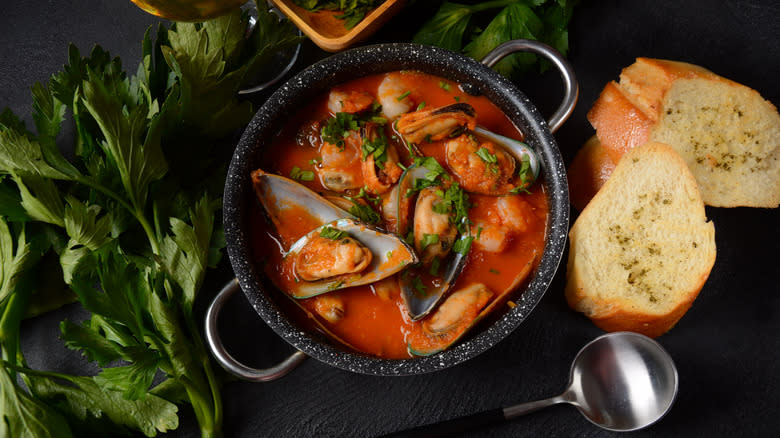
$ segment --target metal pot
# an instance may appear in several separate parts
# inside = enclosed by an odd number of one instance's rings
[[[213,354],[226,370],[246,380],[267,381],[283,376],[308,355],[333,366],[358,373],[377,375],[405,375],[426,373],[450,367],[480,354],[500,341],[520,325],[540,301],[555,274],[564,251],[569,221],[569,196],[564,164],[552,134],[570,115],[577,100],[578,88],[571,68],[562,56],[546,45],[530,40],[514,40],[499,46],[480,63],[463,55],[439,48],[412,44],[384,44],[357,48],[331,56],[307,68],[278,89],[259,110],[246,128],[232,158],[225,187],[224,220],[228,254],[237,279],[226,286],[211,304],[206,316],[206,338]],[[262,267],[254,265],[249,239],[248,222],[251,203],[256,202],[249,173],[259,166],[262,148],[271,142],[285,123],[312,98],[333,86],[362,76],[404,69],[418,70],[450,79],[465,85],[469,93],[484,95],[500,108],[525,135],[525,140],[540,156],[543,176],[542,181],[550,209],[542,258],[525,289],[515,293],[516,307],[507,311],[494,322],[477,326],[467,338],[443,352],[427,357],[397,360],[375,358],[350,351],[326,339],[302,330],[277,305],[264,288]],[[258,314],[280,336],[299,350],[281,364],[266,370],[253,369],[237,362],[224,348],[216,330],[217,317],[223,304],[240,286]],[[514,84],[490,68],[505,56],[516,51],[529,51],[544,56],[558,68],[565,85],[565,98],[548,123],[536,108]]]

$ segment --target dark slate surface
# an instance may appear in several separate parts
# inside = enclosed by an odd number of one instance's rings
[[[224,388],[226,436],[365,437],[493,407],[555,395],[564,388],[570,361],[582,345],[602,333],[585,318],[569,310],[563,297],[564,270],[562,266],[540,305],[516,331],[493,348],[463,364],[431,374],[406,377],[377,377],[354,374],[311,360],[280,381],[265,384],[227,383]],[[714,270],[692,309],[672,331],[658,339],[676,361],[680,375],[679,399],[669,414],[650,429],[629,434],[633,436],[775,436],[780,428],[780,372],[780,291],[775,276],[779,265],[774,251],[780,246],[779,210],[707,208],[707,214],[715,223],[718,254]],[[775,104],[780,103],[780,88],[777,83],[780,66],[780,4],[772,1],[600,1],[585,1],[576,11],[570,30],[571,60],[581,83],[580,101],[573,116],[556,135],[565,161],[569,162],[578,148],[593,132],[584,115],[604,85],[638,55],[690,61],[754,88]],[[4,3],[0,15],[0,107],[8,106],[30,121],[29,85],[47,78],[65,62],[67,42],[73,42],[84,52],[96,42],[121,57],[133,72],[139,60],[141,38],[147,26],[157,21],[123,0],[89,0],[61,2],[23,0]],[[255,366],[268,366],[292,351],[256,315],[245,298],[237,296],[226,306],[222,332],[236,357]],[[65,350],[58,336],[58,322],[65,317],[79,319],[85,314],[73,305],[23,324],[23,345],[31,367],[82,374],[94,371],[77,354]],[[572,406],[558,406],[488,430],[462,434],[467,437],[612,436],[588,423]],[[561,93],[555,73],[525,80],[518,85],[537,103],[543,114],[552,114]],[[390,22],[371,42],[387,42],[406,38],[432,8],[419,1],[414,13],[407,13]],[[193,415],[184,410],[181,428],[168,436],[185,437],[198,436]],[[296,70],[326,55],[307,42]],[[215,290],[232,274],[227,266],[211,274],[207,284]]]

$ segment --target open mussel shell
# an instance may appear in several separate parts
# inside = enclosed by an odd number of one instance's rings
[[[345,274],[314,281],[307,281],[300,279],[290,286],[287,291],[293,298],[307,298],[343,288],[370,284],[395,274],[410,265],[418,262],[418,258],[410,246],[397,237],[352,219],[340,219],[326,224],[311,231],[293,244],[285,257],[286,262],[289,258],[294,262],[300,252],[314,236],[319,235],[324,227],[330,227],[344,232],[371,251],[372,257],[370,264],[360,272]]]
[[[290,179],[263,171],[259,169],[252,172],[252,179],[255,191],[263,205],[267,214],[278,229],[284,218],[289,217],[289,211],[294,208],[303,206],[309,215],[321,225],[340,219],[350,218],[355,219],[352,215],[331,203],[321,196],[304,186]]]
[[[423,292],[418,291],[414,285],[415,274],[411,272],[406,275],[402,275],[400,280],[401,296],[406,306],[409,315],[412,320],[418,320],[429,314],[452,287],[455,283],[465,264],[467,254],[461,254],[452,250],[446,258],[440,284],[430,287]],[[457,240],[469,239],[469,233],[464,233]]]
[[[467,254],[462,254],[451,250],[442,265],[443,270],[440,282],[435,286],[428,287],[423,293],[415,288],[414,281],[417,274],[411,271],[401,276],[400,281],[401,295],[409,316],[413,320],[418,320],[430,313],[455,283],[465,264]],[[408,190],[414,187],[415,179],[424,179],[429,171],[423,167],[410,166],[401,177],[398,184],[397,232],[399,236],[404,237],[413,229],[410,197]],[[458,240],[469,239],[469,232],[459,235]]]
[[[504,149],[514,157],[518,162],[522,162],[524,156],[528,157],[530,169],[533,176],[533,181],[529,181],[530,184],[537,179],[540,173],[540,160],[536,153],[526,144],[517,140],[494,133],[476,125],[474,132],[504,147]]]

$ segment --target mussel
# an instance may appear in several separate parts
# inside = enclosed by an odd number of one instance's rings
[[[473,107],[466,103],[458,103],[442,107],[424,109],[402,115],[395,128],[409,144],[417,144],[425,140],[430,141],[447,140],[445,144],[448,165],[463,188],[470,192],[492,195],[505,195],[524,188],[533,183],[540,173],[540,162],[534,151],[524,143],[492,132],[476,125],[476,113]]]
[[[471,105],[464,103],[458,103],[436,108],[427,108],[404,114],[399,118],[395,127],[408,143],[418,144],[424,141],[436,141],[444,139],[451,135],[457,130],[463,128],[473,129],[476,125],[476,112]]]
[[[305,298],[348,287],[369,284],[396,274],[407,266],[418,262],[418,258],[410,246],[396,236],[357,221],[352,215],[329,202],[303,185],[283,177],[256,170],[252,175],[255,190],[265,209],[277,229],[284,227],[284,221],[301,212],[310,215],[309,222],[317,226],[290,246],[282,262],[282,270],[294,279],[287,282],[281,288],[294,298]]]
[[[295,298],[306,298],[343,288],[370,284],[396,274],[412,263],[417,263],[418,259],[414,252],[405,242],[395,236],[352,219],[340,219],[316,228],[293,244],[283,260],[283,264],[289,263],[297,281],[288,285],[287,292]],[[341,235],[336,238],[322,236],[329,230],[334,230],[331,234]]]
[[[405,171],[398,183],[396,231],[400,236],[413,241],[420,257],[423,261],[422,265],[408,271],[400,276],[401,294],[411,320],[418,320],[429,314],[455,283],[465,264],[468,244],[464,244],[471,239],[468,232],[462,233],[458,236],[454,225],[450,221],[449,215],[437,214],[433,211],[437,200],[436,189],[429,187],[420,191],[413,212],[412,203],[414,192],[415,180],[419,179],[426,180],[429,170],[419,166],[411,166]],[[421,278],[426,278],[435,276],[435,280],[424,285]],[[461,246],[460,251],[452,251],[460,240]],[[468,229],[468,224],[466,219],[461,228]],[[438,264],[437,269],[433,269],[433,263]],[[426,221],[426,225],[419,224]]]

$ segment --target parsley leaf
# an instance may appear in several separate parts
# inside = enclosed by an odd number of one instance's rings
[[[314,172],[310,170],[302,170],[296,166],[291,169],[290,176],[291,179],[302,181],[314,181]]]
[[[333,240],[340,240],[348,235],[345,231],[334,228],[332,227],[326,226],[321,229],[319,236]]]
[[[339,13],[333,16],[338,19],[344,20],[344,28],[351,29],[359,23],[365,16],[369,12],[385,0],[292,0],[295,4],[307,10],[315,12],[321,10],[325,10],[338,11]]]
[[[471,247],[472,241],[473,243],[474,237],[470,236],[463,235],[460,239],[456,240],[456,241],[453,245],[453,251],[462,255],[467,255]]]
[[[366,223],[371,224],[378,224],[381,220],[381,216],[372,208],[369,205],[363,204],[357,201],[356,198],[346,197],[348,199],[353,202],[353,206],[350,208],[349,213],[356,217],[360,220]]]
[[[321,134],[322,140],[340,147],[344,146],[344,141],[349,135],[349,131],[357,131],[359,128],[358,120],[356,116],[350,113],[338,112],[334,116],[329,118],[321,130]]]
[[[372,130],[376,135],[369,136],[368,138],[364,137],[361,145],[362,159],[364,161],[371,155],[373,155],[375,165],[381,169],[384,169],[384,164],[387,160],[387,152],[388,142],[383,129],[378,129]]]
[[[497,156],[494,154],[490,153],[490,152],[487,148],[483,147],[482,147],[476,151],[476,155],[478,156],[486,163],[492,164],[493,163],[497,163]]]
[[[423,251],[429,246],[433,244],[435,244],[439,242],[439,235],[437,234],[423,234],[423,237],[420,242],[421,250],[422,251]]]
[[[427,296],[427,286],[425,286],[422,282],[421,278],[417,275],[412,281],[413,288],[419,293],[424,296]]]
[[[49,438],[72,437],[72,431],[64,416],[41,401],[20,388],[16,381],[4,367],[0,366],[0,436],[26,438]]]

